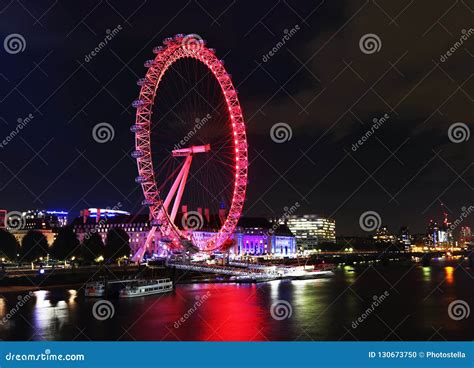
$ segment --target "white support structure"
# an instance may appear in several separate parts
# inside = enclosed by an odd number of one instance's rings
[[[176,157],[185,156],[186,158],[183,165],[176,178],[163,204],[162,210],[168,213],[168,209],[173,198],[175,198],[170,216],[168,217],[173,224],[184,192],[184,190],[191,165],[193,156],[196,153],[205,153],[210,151],[210,144],[206,145],[198,146],[192,146],[188,148],[185,148],[172,151],[172,155]],[[145,242],[139,249],[133,257],[132,260],[136,262],[142,260],[146,250],[150,248],[154,235],[157,229],[157,226],[151,226],[149,233]]]

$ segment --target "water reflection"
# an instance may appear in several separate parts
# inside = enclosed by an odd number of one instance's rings
[[[454,282],[454,267],[450,266],[446,266],[448,267],[444,267],[445,273],[445,279],[448,284],[453,284]]]
[[[173,293],[133,299],[110,299],[116,309],[113,318],[105,321],[98,321],[92,317],[92,305],[98,300],[85,297],[74,289],[64,290],[36,291],[11,319],[0,325],[0,340],[25,340],[36,339],[59,340],[182,340],[227,341],[276,340],[331,340],[346,339],[373,340],[385,338],[388,333],[378,318],[370,318],[355,330],[350,327],[352,322],[366,310],[374,295],[379,295],[395,282],[398,293],[390,291],[390,297],[377,311],[377,315],[390,325],[396,325],[408,315],[420,315],[424,318],[413,318],[397,328],[397,335],[406,340],[421,340],[429,338],[433,334],[431,326],[450,326],[443,329],[443,336],[449,340],[464,340],[472,337],[467,324],[454,326],[446,311],[449,302],[456,299],[464,300],[472,305],[472,268],[455,274],[455,267],[445,265],[428,267],[394,266],[372,268],[346,266],[336,270],[334,277],[326,279],[290,281],[275,281],[257,284],[194,284],[178,285]],[[0,316],[6,316],[24,294],[6,293],[0,299]],[[279,301],[286,301],[291,305],[292,313],[288,318],[277,320],[271,316],[271,305]]]
[[[431,280],[431,267],[427,266],[423,266],[422,269],[423,281],[430,282]]]
[[[35,337],[41,339],[54,339],[54,336],[60,335],[64,326],[70,323],[70,305],[74,310],[77,304],[75,299],[76,293],[75,289],[66,291],[60,290],[49,291],[42,290],[34,292],[34,309],[31,322]]]

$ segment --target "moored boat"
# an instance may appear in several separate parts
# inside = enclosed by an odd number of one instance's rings
[[[122,298],[128,298],[159,294],[169,292],[173,290],[173,282],[169,279],[155,279],[151,280],[138,280],[127,284],[120,292],[119,297]]]
[[[84,290],[84,295],[87,297],[103,297],[105,293],[105,287],[106,289],[105,282],[103,281],[92,281],[94,282],[90,282],[86,283]]]

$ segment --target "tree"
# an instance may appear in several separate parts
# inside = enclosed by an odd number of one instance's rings
[[[48,253],[48,243],[46,238],[40,231],[30,230],[24,237],[22,241],[22,245],[20,251],[20,262],[30,262],[35,261],[41,257],[46,257]]]
[[[71,259],[73,256],[76,257],[80,256],[80,243],[78,239],[71,226],[66,226],[61,228],[60,228],[57,236],[52,245],[51,253],[52,257],[58,260],[62,260]]]
[[[105,253],[105,258],[110,261],[112,261],[122,257],[130,255],[130,251],[129,237],[127,233],[123,229],[119,228],[113,228],[108,231],[106,240]]]
[[[96,258],[104,255],[105,248],[101,236],[95,232],[96,233],[89,234],[85,238],[81,246],[81,258],[85,261],[90,263],[94,262]]]
[[[0,258],[6,258],[11,261],[14,261],[17,257],[18,252],[19,254],[20,249],[19,245],[15,237],[9,232],[3,229],[0,229]]]

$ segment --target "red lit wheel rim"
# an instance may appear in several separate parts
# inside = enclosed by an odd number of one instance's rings
[[[132,104],[136,109],[136,122],[132,129],[135,134],[135,151],[131,154],[137,160],[138,174],[137,180],[141,185],[145,199],[144,203],[149,207],[151,222],[159,227],[160,234],[168,239],[178,248],[183,240],[192,241],[200,250],[211,251],[223,248],[233,233],[241,215],[244,203],[247,181],[248,155],[245,125],[237,93],[234,87],[230,76],[225,69],[222,62],[217,58],[212,49],[207,48],[202,40],[192,35],[185,36],[178,35],[164,40],[164,46],[155,48],[156,58],[145,63],[148,70],[144,78],[139,81],[141,88],[139,98]],[[233,163],[235,167],[233,178],[233,191],[229,209],[219,230],[209,238],[198,240],[179,228],[171,221],[169,211],[163,207],[163,197],[159,189],[161,183],[157,182],[151,144],[152,118],[153,108],[158,90],[163,87],[159,84],[171,66],[183,58],[191,58],[206,66],[215,78],[223,95],[228,113],[228,122],[232,131],[233,143]]]

